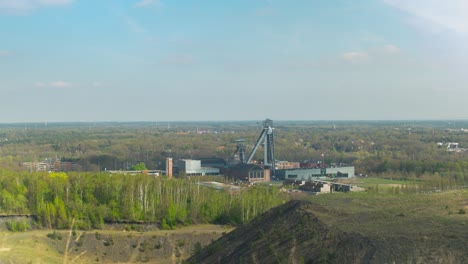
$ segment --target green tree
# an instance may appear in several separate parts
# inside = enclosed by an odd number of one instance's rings
[[[132,166],[131,169],[131,170],[136,171],[140,171],[147,170],[147,168],[144,162],[141,162],[137,164]]]

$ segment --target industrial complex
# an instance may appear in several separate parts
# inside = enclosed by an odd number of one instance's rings
[[[354,167],[340,164],[334,164],[327,166],[321,162],[315,163],[303,163],[287,161],[275,161],[274,129],[272,120],[266,119],[263,123],[262,129],[258,138],[250,154],[246,153],[245,139],[240,139],[236,141],[237,145],[233,156],[227,161],[220,158],[205,158],[197,160],[187,159],[181,159],[173,163],[172,158],[168,158],[166,162],[166,175],[187,176],[221,175],[235,181],[254,183],[261,182],[268,182],[272,179],[279,180],[294,180],[303,181],[333,179],[355,177],[355,172]],[[261,144],[263,147],[264,158],[262,162],[254,162],[253,158]]]
[[[232,156],[227,160],[215,157],[195,159],[180,159],[166,158],[165,166],[165,170],[141,171],[133,171],[129,170],[127,165],[127,170],[109,170],[108,173],[121,173],[130,175],[141,173],[157,176],[166,175],[170,177],[175,176],[223,176],[235,182],[246,182],[251,183],[268,182],[271,180],[316,181],[355,177],[355,172],[354,167],[343,164],[326,164],[322,161],[311,162],[283,161],[275,159],[275,150],[274,131],[273,120],[267,119],[263,121],[260,133],[257,140],[249,153],[247,153],[246,140],[242,139],[236,140],[236,147]],[[71,161],[63,161],[55,159],[49,159],[42,162],[24,162],[22,166],[30,171],[78,171],[82,169],[79,164]],[[263,152],[263,158],[258,161],[254,160],[255,155],[260,148]],[[453,149],[457,149],[458,144],[452,143]]]

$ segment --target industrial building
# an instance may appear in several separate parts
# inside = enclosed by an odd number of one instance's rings
[[[31,172],[40,171],[49,171],[60,172],[77,171],[81,171],[82,169],[80,165],[74,162],[62,161],[54,159],[50,159],[40,162],[25,162],[21,165]]]
[[[310,163],[305,163],[309,168],[301,168],[302,164],[298,162],[282,161],[276,161],[275,156],[274,133],[273,121],[267,118],[263,123],[260,134],[249,155],[246,150],[245,139],[240,139],[236,140],[237,145],[236,149],[231,158],[227,162],[223,159],[214,157],[201,159],[202,160],[182,159],[174,163],[174,174],[192,176],[217,175],[224,174],[225,177],[238,181],[244,181],[252,183],[261,182],[269,182],[271,177],[275,179],[284,180],[290,179],[295,180],[314,180],[336,178],[349,178],[355,176],[354,167],[337,166],[327,167],[322,162]],[[263,160],[257,162],[253,159],[260,145],[263,147]],[[168,169],[165,174],[170,174]],[[171,167],[167,163],[165,167]]]
[[[270,170],[267,168],[263,168],[255,164],[240,163],[236,165],[225,170],[225,176],[235,181],[243,181],[252,183],[259,182],[270,182]]]
[[[220,174],[220,170],[219,168],[207,167],[202,167],[201,164],[201,160],[182,159],[177,161],[178,169],[178,173],[180,177],[180,175],[193,176],[199,176],[214,175],[218,175]]]
[[[350,178],[355,176],[355,169],[352,165],[348,167],[331,167],[308,169],[295,169],[277,170],[276,175],[278,179],[287,180],[287,179],[302,180],[308,180],[332,178]]]
[[[315,180],[304,181],[300,180],[294,180],[290,179],[284,181],[283,184],[284,185],[298,186],[299,190],[313,193],[318,194],[326,193],[341,192],[361,192],[366,190],[364,188],[348,184],[334,182]]]
[[[211,158],[202,158],[200,159],[202,168],[203,167],[209,167],[223,169],[226,167],[226,162],[224,159],[220,158],[213,157]]]
[[[276,163],[276,170],[294,169],[297,169],[301,167],[300,164],[300,162],[281,161],[279,161],[277,162]]]

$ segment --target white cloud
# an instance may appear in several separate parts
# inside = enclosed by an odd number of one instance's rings
[[[58,80],[60,81],[44,82],[37,82],[34,84],[36,87],[45,88],[70,88],[73,86],[72,84],[68,82],[62,81]]]
[[[140,1],[136,3],[135,3],[134,7],[146,7],[155,6],[159,6],[161,5],[161,1],[159,0],[142,0]]]
[[[396,46],[392,44],[388,44],[384,46],[383,46],[382,50],[386,53],[393,54],[399,53],[400,51],[400,49]]]
[[[351,51],[353,52],[349,52],[342,54],[342,58],[347,61],[352,62],[360,62],[368,60],[370,56],[368,52],[356,51]]]
[[[405,12],[411,16],[413,25],[424,28],[426,30],[431,32],[450,31],[463,34],[468,34],[468,0],[385,0],[381,0],[386,4],[401,10]]]
[[[387,45],[376,47],[371,48],[367,50],[357,51],[352,51],[341,54],[341,59],[348,62],[358,63],[365,62],[378,58],[382,58],[399,54],[402,51],[395,45],[391,44],[387,44]]]
[[[57,6],[66,5],[71,3],[75,0],[0,0],[0,12],[5,12],[15,14],[19,14],[26,13],[41,7],[52,6]]]
[[[8,57],[13,55],[14,53],[12,51],[6,50],[0,50],[0,58],[4,57]]]

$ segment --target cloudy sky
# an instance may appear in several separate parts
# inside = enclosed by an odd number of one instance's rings
[[[468,0],[340,0],[315,1],[305,0],[236,0],[232,1],[186,0],[0,0],[0,122],[118,121],[261,120],[267,117],[277,120],[384,120],[407,119],[468,119]]]

